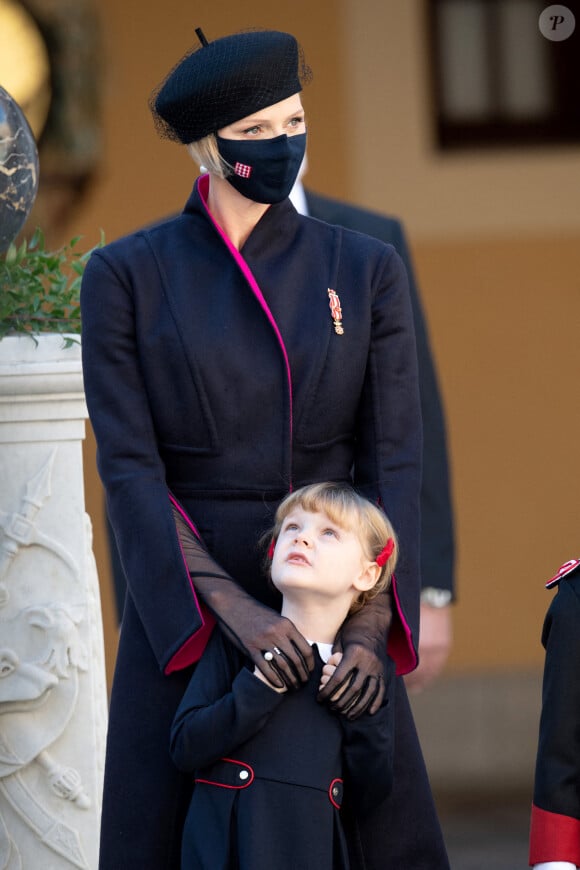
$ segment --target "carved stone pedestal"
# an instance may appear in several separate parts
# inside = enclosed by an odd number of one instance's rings
[[[98,582],[92,550],[90,521],[85,513],[81,446],[86,415],[83,391],[79,345],[66,349],[60,335],[38,336],[38,347],[30,337],[11,337],[0,340],[0,870],[58,870],[75,867],[90,870],[97,867],[98,841],[107,710],[103,642]]]

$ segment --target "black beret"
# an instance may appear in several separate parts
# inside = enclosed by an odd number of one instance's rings
[[[202,46],[188,53],[172,70],[151,96],[150,105],[158,132],[164,137],[186,144],[200,139],[246,116],[289,97],[300,91],[311,75],[296,39],[288,33],[262,30],[241,32],[207,43],[202,33],[197,30]]]

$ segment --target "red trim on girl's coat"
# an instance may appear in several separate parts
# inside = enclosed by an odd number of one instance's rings
[[[413,645],[411,630],[404,616],[398,595],[396,578],[393,574],[392,581],[392,590],[398,618],[392,620],[388,638],[387,651],[395,663],[397,675],[403,675],[414,670],[418,664],[418,658]]]
[[[532,866],[539,863],[554,861],[568,861],[580,867],[580,820],[568,816],[547,811],[532,804],[530,836],[530,843],[529,864]]]
[[[235,247],[211,214],[207,205],[207,201],[209,190],[209,175],[204,175],[199,178],[197,183],[200,196],[205,207],[209,218],[227,247],[237,264],[265,313],[274,331],[281,349],[285,363],[289,390],[289,410],[290,444],[292,446],[293,436],[293,395],[291,371],[288,354],[279,328],[258,284],[249,267],[239,251]],[[292,491],[292,469],[290,466],[290,476],[289,491]],[[292,460],[292,452],[290,448],[290,464]]]
[[[249,774],[249,778],[247,780],[235,785],[201,778],[195,778],[195,783],[202,783],[224,788],[236,790],[245,789],[254,782],[255,774],[253,768],[247,763],[228,758],[222,758],[220,762],[228,762],[239,766],[242,770]]]
[[[341,809],[342,799],[343,780],[340,778],[335,778],[330,784],[328,790],[328,795],[331,803],[336,809]],[[337,794],[336,797],[333,793],[336,789]]]
[[[182,646],[169,661],[164,670],[166,675],[189,666],[201,658],[216,622],[214,617],[204,604],[199,602],[194,585],[190,577],[182,547],[178,535],[178,541],[183,561],[197,609],[201,617],[202,625]],[[198,530],[174,497],[170,492],[169,497],[171,503],[197,538],[201,540]]]

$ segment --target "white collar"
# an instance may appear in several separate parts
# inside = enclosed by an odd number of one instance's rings
[[[305,191],[301,181],[297,180],[294,185],[289,195],[291,202],[299,213],[306,216],[309,214]]]
[[[314,641],[307,640],[310,645],[316,644],[319,652],[320,656],[324,663],[328,662],[332,652],[333,643],[325,643]]]

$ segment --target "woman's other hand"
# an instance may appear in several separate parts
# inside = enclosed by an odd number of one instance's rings
[[[350,719],[354,719],[365,713],[373,714],[377,712],[384,700],[386,690],[385,683],[385,663],[388,628],[391,620],[391,607],[388,593],[384,592],[372,599],[359,611],[349,616],[341,628],[334,651],[342,650],[342,658],[334,673],[319,693],[318,697],[320,701],[329,703],[332,709]]]
[[[418,693],[433,683],[440,675],[443,670],[451,649],[453,636],[452,619],[452,605],[440,608],[436,608],[422,602],[420,610],[419,661],[418,667],[411,673],[405,676],[405,683],[409,692]]]
[[[332,709],[350,719],[354,719],[366,712],[372,715],[380,708],[385,696],[385,671],[383,661],[369,648],[357,643],[353,643],[346,646],[342,654],[340,663],[319,693],[319,701],[327,701]]]

